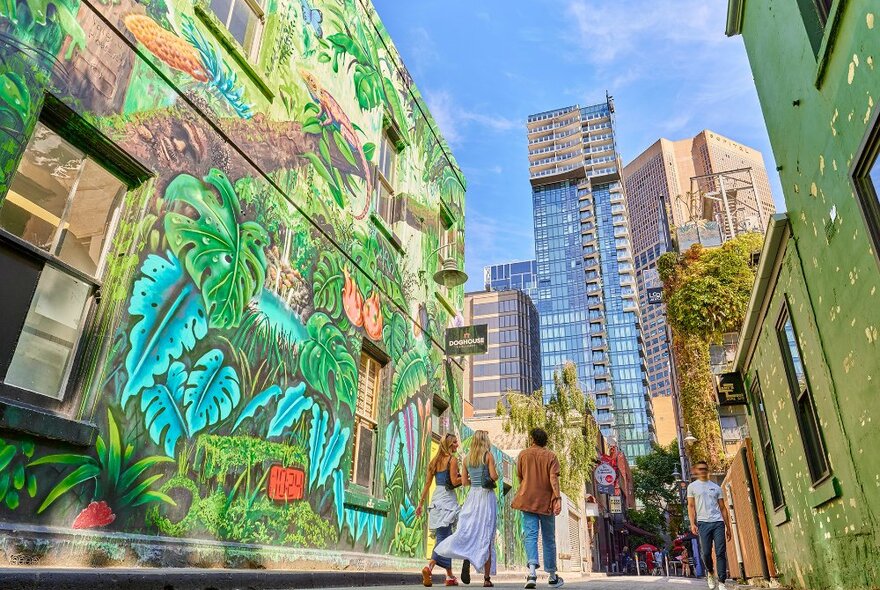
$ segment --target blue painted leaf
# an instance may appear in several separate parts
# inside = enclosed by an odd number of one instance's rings
[[[368,519],[368,513],[357,511],[357,531],[355,535],[354,534],[355,541],[358,541],[364,533]]]
[[[130,349],[125,362],[128,380],[123,390],[121,402],[124,408],[131,397],[137,395],[142,389],[155,385],[155,376],[164,374],[172,361],[179,359],[184,351],[192,350],[198,340],[204,337],[207,331],[206,315],[199,292],[176,257],[168,251],[167,259],[157,255],[149,255],[141,266],[141,277],[134,284],[128,310],[129,314],[140,319],[131,330],[129,337]]]
[[[201,357],[195,364],[189,376],[184,396],[185,416],[190,436],[227,418],[240,401],[239,377],[231,366],[223,366],[224,356],[222,350],[214,349]]]
[[[320,466],[320,462],[323,450],[323,443],[327,427],[328,415],[327,411],[322,411],[318,405],[312,406],[312,418],[309,439],[309,490],[313,487],[318,475]]]
[[[374,525],[375,535],[377,539],[381,536],[382,530],[384,525],[385,517],[377,514],[374,519]]]
[[[356,513],[354,509],[347,508],[345,511],[345,523],[347,527],[351,532],[354,536],[355,527]]]
[[[145,426],[153,442],[158,445],[163,445],[166,455],[170,457],[175,457],[175,448],[180,437],[188,438],[189,434],[182,410],[183,400],[187,375],[184,365],[176,361],[169,370],[165,385],[156,385],[144,391],[141,397],[141,410],[144,414]]]
[[[257,410],[263,408],[273,399],[281,395],[281,389],[278,385],[273,385],[251,399],[251,400],[240,413],[233,427],[233,432],[237,429],[246,418],[253,418]]]
[[[281,436],[285,429],[289,428],[295,425],[302,415],[302,414],[313,406],[313,400],[305,395],[306,386],[304,382],[295,387],[288,388],[282,397],[279,399],[275,414],[272,419],[269,425],[267,436],[271,437],[276,436]]]
[[[342,430],[340,421],[335,421],[333,433],[330,437],[325,447],[317,480],[318,486],[323,486],[334,470],[338,467],[345,452],[347,442],[350,436],[351,430],[347,427]]]
[[[385,445],[385,449],[386,453],[384,467],[385,477],[386,481],[391,481],[394,470],[398,463],[401,455],[401,448],[400,433],[397,421],[392,420],[386,428]]]
[[[334,486],[334,501],[336,510],[337,522],[340,529],[342,528],[345,494],[344,482],[345,480],[343,473],[341,469],[336,469],[333,474]]]

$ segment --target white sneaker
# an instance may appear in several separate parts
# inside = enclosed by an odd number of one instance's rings
[[[717,590],[719,587],[719,583],[718,579],[716,575],[711,573],[707,575],[707,582],[709,590]]]

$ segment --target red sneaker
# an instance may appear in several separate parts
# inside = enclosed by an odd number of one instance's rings
[[[445,586],[459,586],[458,580],[454,577],[451,578],[447,577],[445,582]]]

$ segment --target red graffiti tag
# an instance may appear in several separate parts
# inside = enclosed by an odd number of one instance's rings
[[[279,465],[275,465],[270,468],[268,488],[267,492],[270,499],[284,501],[295,500],[299,500],[303,498],[304,488],[304,472],[300,469],[290,468],[286,468]]]

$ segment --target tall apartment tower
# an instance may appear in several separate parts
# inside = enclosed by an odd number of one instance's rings
[[[535,259],[525,261],[512,261],[491,265],[484,267],[484,286],[487,291],[521,290],[535,300],[537,292],[537,263]]]
[[[530,171],[533,201],[538,285],[536,302],[541,322],[542,368],[545,400],[553,394],[553,371],[567,361],[575,362],[582,387],[596,399],[598,426],[606,437],[615,437],[621,449],[632,458],[648,453],[655,436],[641,334],[638,299],[627,209],[614,133],[614,106],[609,96],[603,103],[584,107],[576,105],[530,115],[527,124]]]
[[[474,418],[495,417],[498,400],[509,391],[530,394],[541,387],[541,363],[538,313],[531,297],[519,290],[507,290],[466,293],[464,305],[464,319],[466,324],[488,324],[488,351],[484,354],[471,356],[465,368],[464,380],[466,390],[465,399],[469,399],[473,407]]]
[[[657,259],[672,248],[670,237],[676,230],[692,222],[695,217],[710,217],[709,211],[696,205],[697,200],[692,193],[701,198],[720,189],[719,173],[732,173],[725,176],[739,210],[735,215],[741,222],[734,224],[734,234],[761,229],[775,210],[766,169],[761,152],[705,129],[692,138],[675,141],[661,138],[625,167],[624,180],[631,227],[648,369],[649,390],[652,396],[659,444],[665,444],[675,438],[674,404],[672,400],[673,386],[670,372],[665,310],[665,305],[648,303],[648,290],[661,286],[656,267]],[[722,206],[718,206],[718,227],[723,231],[727,223]],[[731,237],[725,232],[724,239]]]

